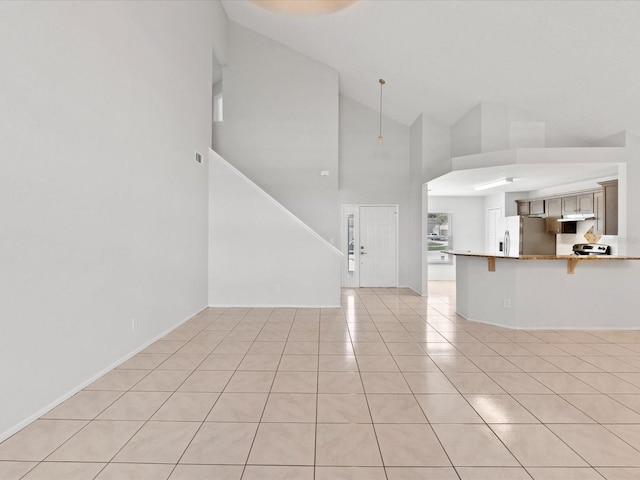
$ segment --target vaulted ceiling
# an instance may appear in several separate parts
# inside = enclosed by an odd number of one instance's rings
[[[422,113],[446,124],[451,124],[480,101],[504,102],[532,113],[543,120],[585,140],[600,138],[625,129],[640,133],[640,1],[470,1],[360,0],[342,11],[329,15],[305,17],[284,15],[263,9],[248,0],[223,0],[223,6],[231,20],[292,48],[337,70],[340,77],[340,89],[343,94],[374,109],[378,109],[379,77],[387,79],[384,94],[385,114],[408,126]]]

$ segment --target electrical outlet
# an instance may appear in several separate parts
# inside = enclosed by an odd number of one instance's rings
[[[511,308],[511,300],[509,299],[504,299],[504,303],[503,304],[505,309]]]
[[[280,292],[281,287],[279,283],[276,283],[275,286],[275,292],[278,293]]]
[[[131,330],[134,331],[138,328],[138,319],[135,317],[134,316],[131,320]]]

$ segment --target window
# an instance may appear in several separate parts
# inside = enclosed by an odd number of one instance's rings
[[[443,252],[452,249],[451,224],[451,213],[436,212],[438,213],[427,213],[427,263],[452,263],[452,256]]]
[[[347,270],[351,275],[355,270],[355,251],[354,253],[355,239],[354,224],[355,214],[348,214],[347,219],[347,236],[348,246],[347,244],[348,260]]]
[[[213,101],[213,122],[223,122],[223,98],[222,93],[218,93],[220,94],[215,95]]]

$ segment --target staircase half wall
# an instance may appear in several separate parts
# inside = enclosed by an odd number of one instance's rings
[[[340,273],[342,253],[315,232],[211,149],[209,155],[209,306],[313,307],[338,307],[340,303]]]

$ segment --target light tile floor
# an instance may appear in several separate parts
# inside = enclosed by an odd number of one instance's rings
[[[432,281],[426,300],[402,289],[344,289],[341,309],[207,309],[0,445],[0,480],[110,480],[240,480],[383,480],[433,479],[492,480],[640,479],[640,331],[516,331],[465,321],[455,315],[454,284]]]

